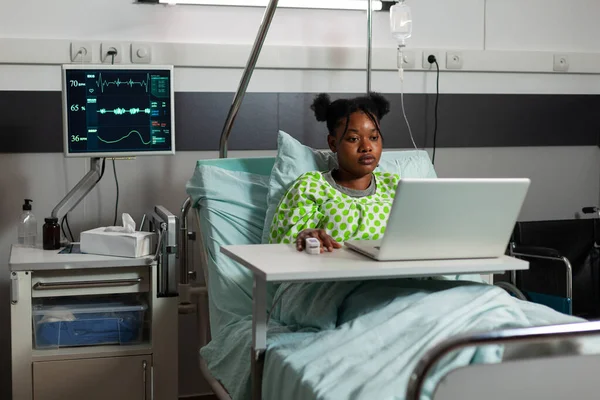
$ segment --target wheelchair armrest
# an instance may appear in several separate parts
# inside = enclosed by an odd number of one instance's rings
[[[536,246],[529,246],[515,245],[512,250],[515,255],[523,256],[536,258],[537,257],[551,258],[562,259],[562,255],[556,250],[551,248]]]
[[[572,299],[573,284],[572,285],[573,277],[573,269],[569,260],[560,254],[557,250],[550,248],[535,246],[528,246],[514,245],[512,248],[512,255],[519,257],[529,257],[535,259],[546,259],[560,262],[564,265],[566,273],[566,296],[568,299]],[[510,283],[516,283],[516,273]]]

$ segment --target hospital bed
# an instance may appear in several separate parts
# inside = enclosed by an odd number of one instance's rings
[[[236,244],[260,244],[267,211],[267,195],[275,158],[227,159],[227,141],[276,7],[278,0],[271,0],[268,7],[222,133],[220,147],[220,160],[199,160],[187,188],[190,195],[181,208],[181,279],[183,289],[180,294],[183,303],[191,303],[195,294],[198,298],[198,325],[200,329],[200,348],[205,348],[219,332],[252,314],[252,278],[249,272],[220,253],[220,246]],[[595,372],[600,365],[600,359],[595,350],[599,346],[587,345],[585,340],[594,339],[600,332],[600,323],[596,322],[573,323],[460,335],[440,341],[419,358],[409,376],[405,393],[397,393],[395,398],[423,399],[425,387],[429,384],[429,399],[507,399],[532,398],[561,399],[569,397],[594,398]],[[432,381],[431,374],[437,363],[468,347],[487,347],[503,348],[503,354],[499,362],[467,363],[459,368],[445,371]],[[195,288],[190,285],[191,272],[187,258],[188,240],[196,241],[203,257],[195,266],[202,271],[203,285]],[[199,360],[202,373],[219,399],[231,399],[230,394],[213,375],[204,358],[201,354]],[[264,354],[248,354],[238,354],[238,364],[264,362]],[[286,384],[285,379],[276,375],[262,376],[257,381],[258,385]],[[420,162],[429,157],[423,152],[407,152],[396,155],[400,161],[404,157]],[[369,37],[369,57],[367,65],[368,89],[370,89],[370,38],[371,16],[368,11]],[[189,232],[188,218],[192,211],[199,232]],[[304,381],[301,370],[291,372],[297,381]],[[410,169],[410,161],[397,163]],[[277,365],[282,372],[291,366]],[[266,361],[262,368],[269,367]],[[232,336],[231,341],[240,340]]]
[[[204,347],[218,330],[232,321],[217,315],[232,313],[251,314],[252,292],[252,279],[250,273],[223,256],[219,250],[223,245],[260,243],[263,224],[267,206],[265,196],[274,158],[257,158],[253,159],[227,159],[198,161],[193,178],[188,185],[188,190],[198,202],[188,198],[184,204],[182,221],[186,220],[187,213],[191,210],[199,231],[191,236],[185,223],[185,237],[194,236],[204,256],[197,266],[201,269],[205,284],[201,291],[198,326],[202,329],[200,346]],[[580,382],[595,382],[592,377],[586,378],[600,363],[600,358],[591,351],[584,357],[577,357],[581,351],[572,354],[562,351],[559,358],[548,358],[548,351],[525,351],[529,356],[523,360],[517,359],[521,351],[515,350],[517,357],[502,363],[466,366],[448,374],[438,384],[434,399],[478,399],[484,392],[487,399],[492,386],[498,398],[519,398],[519,393],[547,393],[547,382],[561,381],[561,394],[568,388],[570,393],[590,393]],[[417,365],[407,387],[407,399],[420,399],[425,378],[436,362],[451,353],[470,346],[496,345],[509,347],[517,344],[557,340],[567,344],[574,338],[600,333],[600,323],[587,322],[583,323],[499,331],[459,336],[443,341],[428,352]],[[211,374],[205,360],[200,356],[199,360],[202,373],[220,399],[230,399],[228,393]],[[417,173],[423,168],[411,168],[416,152],[391,153],[398,158],[406,171]],[[247,354],[239,354],[240,362],[251,362]],[[423,162],[429,162],[424,152],[415,157]],[[514,382],[514,376],[535,378]],[[228,188],[241,186],[242,190],[232,193]],[[240,180],[249,177],[256,181],[251,183]],[[562,348],[554,344],[548,348]],[[262,185],[263,192],[257,189]]]

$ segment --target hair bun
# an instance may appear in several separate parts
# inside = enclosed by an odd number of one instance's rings
[[[382,120],[381,119],[390,112],[390,104],[388,100],[382,95],[379,93],[374,92],[370,94],[370,98],[371,100],[375,105],[378,111],[378,119]]]
[[[325,93],[320,93],[322,94],[317,95],[314,100],[311,108],[314,112],[316,119],[320,122],[327,121],[328,111],[331,104],[331,100],[329,95]]]

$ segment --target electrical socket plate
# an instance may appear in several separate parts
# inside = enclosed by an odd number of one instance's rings
[[[567,55],[555,54],[554,57],[554,65],[553,70],[557,72],[567,72],[569,69],[569,60]]]
[[[109,50],[114,49],[118,52],[114,57],[114,64],[122,62],[122,47],[121,43],[115,42],[102,42],[101,45],[101,50],[100,59],[102,63],[108,63],[108,64],[112,63],[112,56],[108,55]]]
[[[71,61],[74,63],[80,62],[88,63],[92,63],[92,44],[88,42],[71,42]],[[82,53],[83,55],[83,61],[82,58]]]
[[[411,51],[403,51],[402,54],[402,65],[403,69],[414,69],[415,67],[415,53]],[[398,64],[400,67],[400,53],[398,53]]]
[[[463,67],[463,58],[462,53],[458,52],[448,52],[446,55],[446,68],[449,69],[462,69]]]
[[[438,51],[426,50],[423,53],[422,68],[428,70],[435,70],[435,64],[429,64],[428,59],[429,55],[434,55],[436,58],[439,67],[441,68],[442,59],[441,52]]]
[[[151,62],[152,53],[152,49],[150,44],[144,43],[133,43],[131,46],[131,63],[137,63],[146,64]]]

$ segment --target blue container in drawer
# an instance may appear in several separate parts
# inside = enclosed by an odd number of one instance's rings
[[[61,303],[35,305],[32,310],[35,348],[39,349],[81,346],[110,345],[129,345],[141,343],[143,338],[145,312],[148,307],[144,304],[127,304],[120,302],[108,302],[98,303],[75,302],[71,303]]]

